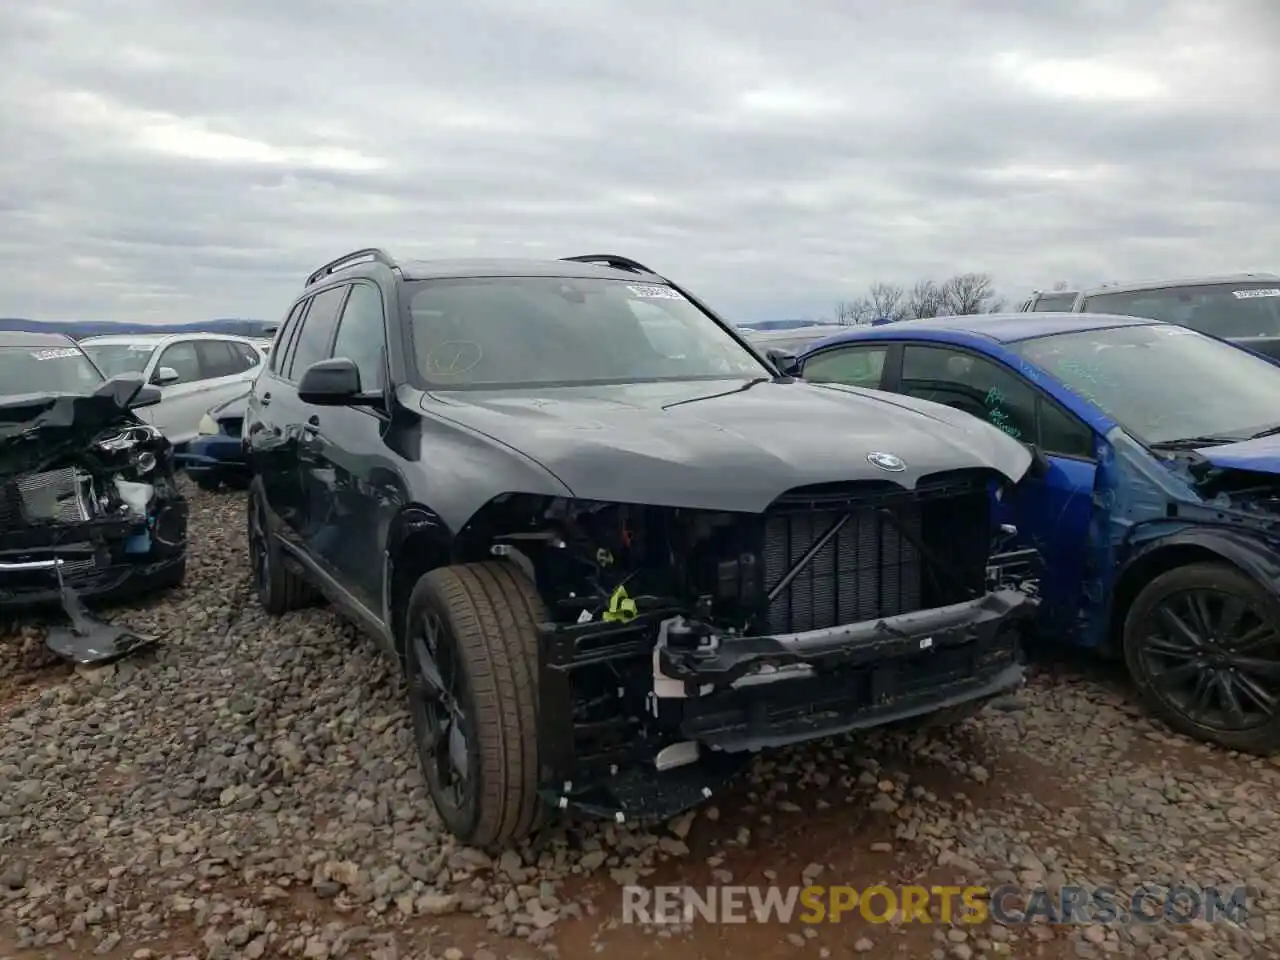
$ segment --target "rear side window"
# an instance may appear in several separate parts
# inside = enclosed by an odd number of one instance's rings
[[[289,362],[287,377],[292,380],[297,380],[309,366],[327,357],[341,308],[349,288],[347,284],[318,293],[313,299],[304,319]]]
[[[196,346],[199,356],[204,377],[209,379],[234,375],[246,369],[242,357],[233,349],[233,345],[225,341],[203,340],[197,342]]]
[[[270,356],[269,369],[273,372],[283,372],[286,357],[289,351],[290,342],[296,332],[299,321],[304,312],[309,301],[305,299],[295,304],[279,331],[274,341]]]
[[[232,348],[240,357],[242,361],[242,369],[246,370],[258,366],[261,361],[261,354],[251,346],[247,344],[235,342],[230,343]]]

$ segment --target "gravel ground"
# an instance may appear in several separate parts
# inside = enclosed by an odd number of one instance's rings
[[[612,955],[714,957],[931,957],[1260,957],[1280,955],[1280,923],[1273,919],[1280,883],[1280,764],[1211,750],[1160,730],[1130,703],[1124,685],[1109,675],[1060,664],[1041,669],[1025,691],[953,730],[816,746],[763,758],[739,787],[695,814],[649,830],[571,823],[530,848],[493,860],[442,835],[413,758],[402,690],[374,646],[320,608],[272,621],[259,612],[248,585],[242,495],[193,491],[193,551],[185,588],[109,615],[164,638],[158,651],[102,670],[74,672],[44,654],[39,624],[0,627],[0,814],[0,957],[271,957],[474,958]],[[961,883],[990,884],[1249,885],[1251,916],[1246,924],[1077,925],[765,924],[644,928],[620,923],[620,884]]]

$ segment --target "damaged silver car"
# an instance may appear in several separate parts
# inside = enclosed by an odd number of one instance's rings
[[[60,335],[0,331],[0,612],[20,611],[60,603],[72,623],[69,630],[51,630],[48,643],[58,653],[77,662],[101,662],[124,654],[149,640],[89,617],[82,599],[114,599],[176,586],[184,580],[186,560],[187,504],[175,483],[173,448],[156,429],[144,423],[133,411],[159,400],[159,391],[135,377],[106,378],[72,340]]]

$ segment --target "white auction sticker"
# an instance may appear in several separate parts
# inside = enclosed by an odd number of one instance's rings
[[[671,287],[659,285],[628,285],[628,288],[635,297],[647,299],[664,299],[682,300],[686,298]]]
[[[30,354],[34,359],[45,360],[74,357],[79,356],[79,351],[74,348],[61,348],[57,349],[34,351]]]
[[[1280,288],[1257,288],[1255,289],[1246,289],[1233,291],[1233,296],[1238,299],[1246,299],[1264,297],[1280,297]]]

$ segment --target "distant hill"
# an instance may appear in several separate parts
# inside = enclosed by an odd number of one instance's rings
[[[263,338],[273,337],[279,321],[264,321],[248,319],[215,319],[185,323],[161,324],[119,321],[40,321],[21,318],[0,318],[0,330],[11,331],[60,333],[78,340],[91,336],[111,334],[160,333],[184,333],[195,332],[218,333]]]
[[[737,327],[758,331],[772,331],[802,328],[812,326],[834,326],[838,325],[828,321],[801,319],[776,319],[778,320],[745,321],[737,323]]]

